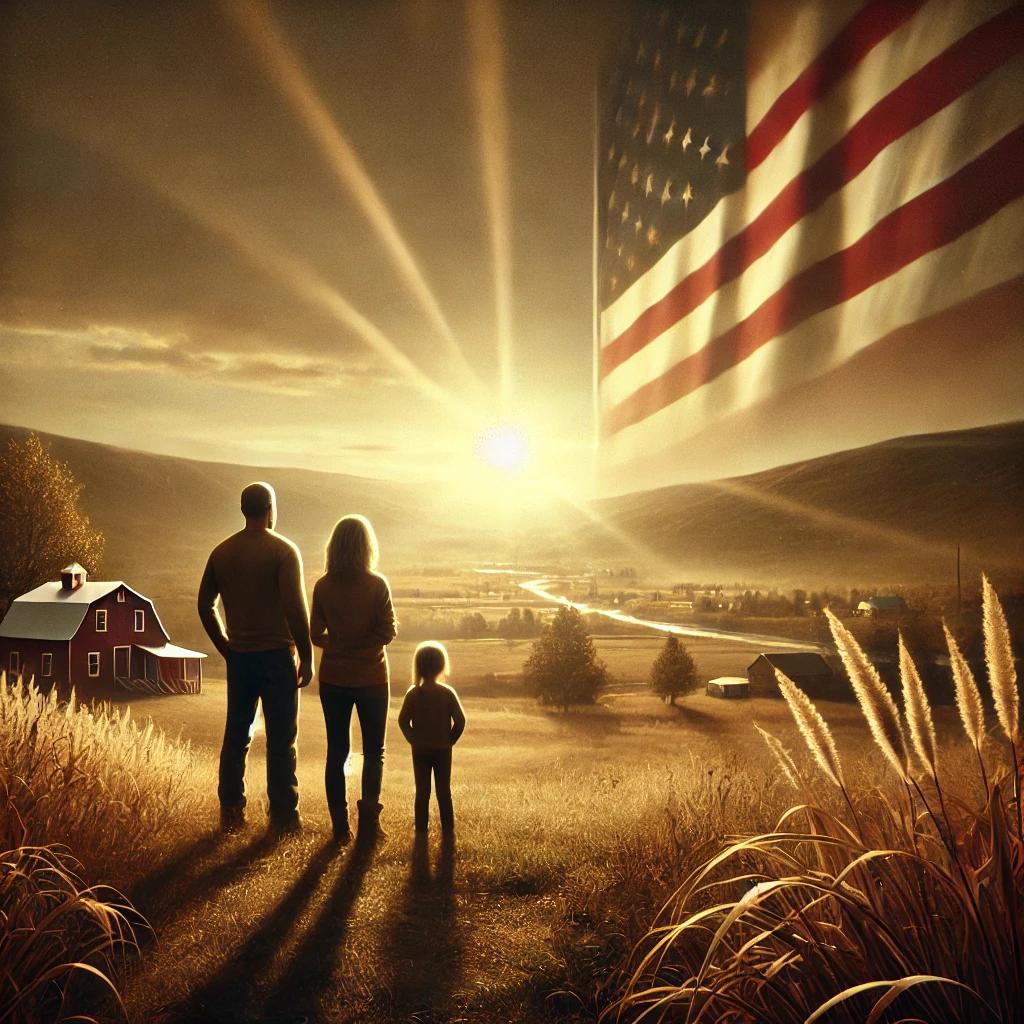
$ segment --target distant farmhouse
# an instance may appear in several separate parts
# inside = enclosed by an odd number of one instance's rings
[[[856,615],[871,617],[897,617],[906,611],[906,604],[903,598],[899,596],[873,596],[860,601],[855,611]]]
[[[60,582],[46,583],[15,600],[0,625],[0,669],[6,669],[9,677],[32,677],[40,686],[74,687],[80,697],[95,697],[122,691],[157,693],[200,693],[202,680],[201,662],[207,655],[172,645],[151,601],[120,581],[89,583],[85,569],[76,562],[62,570]]]
[[[810,652],[793,653],[762,653],[747,667],[747,676],[752,688],[762,693],[778,693],[775,669],[780,670],[811,697],[833,699],[845,696],[839,690],[835,676],[822,655]]]

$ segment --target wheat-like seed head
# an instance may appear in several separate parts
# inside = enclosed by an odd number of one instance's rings
[[[890,693],[857,641],[830,609],[825,609],[834,640],[876,744],[902,779],[908,779],[909,759],[898,709]]]
[[[780,670],[775,669],[775,673],[782,695],[786,701],[807,744],[823,772],[840,788],[844,787],[841,765],[835,743],[827,724],[807,695]]]
[[[1020,713],[1018,685],[1008,625],[999,599],[989,579],[983,574],[982,578],[984,639],[985,653],[994,705],[1000,723],[1009,740],[1016,746],[1020,746]]]
[[[801,782],[799,772],[796,765],[791,756],[778,738],[754,723],[755,728],[765,741],[787,779],[795,789],[801,789]]]
[[[943,628],[948,648],[958,710],[966,733],[974,746],[980,750],[984,736],[984,709],[978,688],[970,668],[948,626],[943,622]]]
[[[937,748],[936,735],[929,703],[917,668],[900,634],[898,643],[900,671],[903,691],[904,707],[915,752],[922,763],[929,768],[933,774],[937,774]]]

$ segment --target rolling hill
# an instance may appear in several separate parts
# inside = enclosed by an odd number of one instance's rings
[[[1014,423],[971,430],[901,438],[724,481],[676,486],[609,499],[596,506],[606,521],[683,569],[690,578],[721,578],[764,581],[771,584],[913,583],[950,582],[954,569],[956,544],[962,544],[964,574],[983,568],[998,576],[1020,576],[1024,568],[1024,423]],[[599,551],[625,553],[626,548],[607,533],[601,534],[583,530]]]
[[[533,534],[532,551],[521,550],[520,558],[599,557],[662,563],[689,578],[745,580],[782,585],[949,581],[957,542],[963,546],[965,573],[983,567],[998,575],[1024,573],[1024,423],[904,438],[728,480],[670,487],[600,501],[594,507],[619,536],[586,523],[557,536],[538,524],[524,524],[524,535]],[[351,510],[368,514],[381,535],[390,567],[500,558],[507,554],[498,535],[456,520],[452,510],[425,487],[330,473],[201,462],[41,434],[57,456],[68,463],[84,487],[82,503],[108,539],[103,575],[133,580],[142,588],[198,579],[211,544],[239,527],[238,492],[250,480],[266,476],[279,491],[281,529],[301,546],[310,572],[319,569],[321,547],[336,517]],[[0,444],[28,433],[22,428],[0,426]]]

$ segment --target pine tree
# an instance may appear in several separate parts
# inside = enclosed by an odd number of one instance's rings
[[[543,630],[524,666],[523,675],[528,692],[544,704],[560,707],[565,710],[574,705],[593,703],[607,681],[607,672],[604,664],[597,657],[593,641],[588,634],[582,615],[574,608],[563,606]]]
[[[661,651],[652,666],[649,683],[654,692],[674,705],[677,697],[696,688],[699,681],[696,665],[692,657],[675,635],[669,635]]]
[[[35,434],[30,434],[22,443],[12,438],[0,458],[0,579],[0,616],[4,615],[14,599],[45,582],[55,579],[64,565],[77,560],[91,573],[98,569],[104,546],[104,536],[93,528],[78,503],[81,489],[67,464],[57,460]]]

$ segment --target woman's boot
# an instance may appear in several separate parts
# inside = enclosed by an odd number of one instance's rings
[[[357,840],[370,843],[386,838],[386,834],[380,826],[380,817],[383,807],[380,803],[369,804],[360,799],[357,803],[358,811],[358,825]]]

